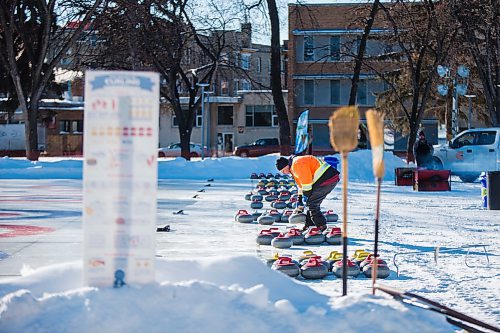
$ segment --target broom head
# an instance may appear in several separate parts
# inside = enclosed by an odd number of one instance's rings
[[[330,118],[329,122],[330,134],[330,140],[333,147],[340,152],[349,152],[356,148],[358,144],[359,112],[357,106],[346,106],[335,111]]]
[[[384,163],[383,159],[384,155],[384,119],[383,114],[371,109],[366,112],[366,116],[369,133],[370,142],[372,151],[373,170],[375,178],[383,178],[385,171]]]

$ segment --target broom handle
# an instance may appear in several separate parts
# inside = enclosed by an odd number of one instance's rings
[[[374,259],[372,267],[372,294],[375,295],[375,287],[378,265],[378,247],[379,225],[380,200],[381,184],[382,180],[379,176],[376,179],[377,184],[376,201],[375,224],[374,247]]]
[[[348,172],[348,152],[342,152],[342,168],[343,190],[343,220],[342,237],[343,251],[343,255],[342,276],[343,288],[342,297],[347,295],[347,244],[348,240],[347,235],[347,194]]]

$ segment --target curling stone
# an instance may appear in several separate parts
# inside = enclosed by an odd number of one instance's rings
[[[262,214],[262,213],[257,211],[256,209],[252,214],[254,221],[258,221],[257,220]]]
[[[267,188],[271,190],[276,188],[276,183],[274,181],[270,180],[266,185],[266,189]]]
[[[300,214],[293,214],[289,216],[289,223],[305,223],[306,219],[306,214],[302,213],[298,213]]]
[[[268,195],[266,196],[265,197],[265,201],[269,202],[273,202],[273,201],[277,200],[278,197],[274,195]]]
[[[271,173],[267,173],[266,176],[267,179],[270,179],[274,177],[275,176]]]
[[[352,260],[347,259],[347,276],[350,277],[355,277],[359,275],[360,271],[358,265],[351,261]],[[334,275],[340,278],[343,276],[343,260],[335,261],[332,267],[332,271]]]
[[[304,243],[304,237],[301,233],[299,229],[295,228],[293,228],[288,230],[287,234],[292,241],[293,243],[293,245],[299,245]]]
[[[280,179],[283,178],[281,174],[280,173],[276,173],[275,176],[276,179]]]
[[[269,182],[266,178],[263,178],[258,181],[264,184],[263,186]]]
[[[377,268],[376,277],[382,279],[384,279],[390,276],[390,272],[391,272],[387,264],[384,260],[378,258],[377,263]],[[371,278],[374,264],[374,260],[371,260],[369,263],[365,264],[362,270],[363,273],[366,277]]]
[[[252,192],[248,192],[250,193],[245,194],[245,200],[251,201],[251,198],[254,194]]]
[[[323,263],[322,262],[321,257],[317,256],[315,256],[310,258],[306,264],[301,267],[301,275],[306,279],[320,279],[324,278],[328,274],[328,270],[327,266]]]
[[[279,196],[280,192],[279,191],[275,189],[271,189],[270,191],[269,189],[269,195],[278,196]]]
[[[261,178],[266,178],[266,175],[265,174],[261,172],[262,173],[259,173],[258,177]]]
[[[355,250],[354,255],[349,259],[358,264],[358,265],[370,256],[370,253],[362,249],[357,249],[359,250]]]
[[[279,200],[284,201],[286,201],[290,199],[290,197],[291,197],[289,192],[287,191],[282,191],[281,193],[280,191],[279,197],[278,195]]]
[[[256,173],[252,173],[250,176],[250,179],[258,179],[258,175]]]
[[[289,217],[292,215],[293,211],[291,210],[284,210],[281,216],[281,218],[280,222],[284,223],[288,223],[289,221]]]
[[[280,222],[281,220],[281,215],[282,215],[278,210],[274,209],[273,209],[269,211],[269,215],[273,217],[274,217],[275,221],[276,222]]]
[[[325,239],[328,244],[333,245],[341,245],[342,241],[342,235],[341,228],[337,227],[334,227],[329,230],[329,232],[325,235]]]
[[[271,245],[271,242],[273,238],[277,237],[280,233],[280,232],[278,228],[270,228],[268,229],[262,229],[257,236],[256,240],[257,244],[262,245]]]
[[[272,267],[273,263],[280,257],[278,253],[276,252],[272,257],[268,258],[266,258],[266,262],[267,266]]]
[[[261,201],[263,200],[263,196],[259,194],[254,194],[256,195],[252,195],[250,199],[252,200],[250,201]]]
[[[252,223],[253,221],[253,216],[250,214],[245,210],[240,210],[236,213],[235,217],[235,221],[241,223]]]
[[[281,233],[278,236],[272,239],[271,244],[274,247],[279,249],[290,248],[293,244],[293,242],[288,235],[289,234]]]
[[[272,216],[268,214],[270,213],[266,213],[257,218],[257,222],[262,225],[272,225],[275,221],[275,217]]]
[[[265,186],[267,183],[267,181],[265,182],[261,180],[256,184],[256,187],[265,187]]]
[[[337,261],[342,259],[342,253],[340,253],[337,251],[331,251],[328,257],[324,258],[324,262],[328,263],[329,267],[328,266],[329,271],[331,271],[334,263]]]
[[[256,239],[256,243],[260,245],[271,245],[271,242],[274,237],[274,235],[268,230],[261,230],[257,236]]]
[[[374,258],[374,254],[369,254],[364,260],[358,263],[361,271],[364,267],[372,262]],[[385,261],[379,258],[378,261],[378,263],[382,261],[383,262],[385,263]]]
[[[309,250],[305,250],[299,257],[299,265],[301,266],[307,262],[311,257],[313,257],[317,256],[313,251]]]
[[[322,233],[318,227],[310,227],[304,236],[305,243],[311,245],[315,245],[323,243],[325,241],[325,237]]]
[[[281,201],[278,199],[276,200],[271,203],[271,207],[278,209],[283,209],[287,207],[287,204],[283,201]]]
[[[338,215],[333,212],[333,210],[328,210],[328,211],[324,213],[324,215],[326,219],[327,222],[337,222],[338,220]]]
[[[260,201],[252,201],[250,205],[251,208],[254,209],[261,209],[263,207],[263,203]]]
[[[278,259],[273,263],[271,268],[274,270],[281,272],[291,277],[297,277],[300,273],[300,269],[298,265],[289,257],[278,257]]]
[[[296,207],[297,198],[295,198],[291,197],[287,202],[287,207],[290,208],[294,208],[295,205]]]
[[[257,193],[261,195],[267,195],[268,193],[266,189],[262,187],[260,187],[257,189]]]

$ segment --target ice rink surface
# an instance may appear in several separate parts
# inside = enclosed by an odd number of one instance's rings
[[[384,284],[401,289],[416,292],[459,310],[472,314],[491,323],[500,323],[500,212],[482,209],[479,183],[469,184],[452,182],[452,192],[414,192],[411,187],[398,187],[391,183],[385,182],[382,189],[379,248],[383,259],[387,260],[392,272]],[[264,259],[279,251],[297,256],[303,251],[309,249],[324,257],[332,250],[341,251],[341,246],[296,246],[288,250],[276,250],[269,246],[257,246],[254,239],[262,226],[255,224],[241,224],[234,221],[234,215],[240,209],[250,209],[244,195],[254,188],[255,183],[248,179],[206,181],[174,179],[158,181],[158,201],[157,226],[170,225],[172,232],[157,233],[156,256],[171,258],[190,258],[243,255],[254,255]],[[82,180],[23,180],[0,180],[0,280],[21,275],[25,271],[50,264],[81,260],[82,252]],[[375,187],[373,183],[349,182],[349,210],[348,215],[349,255],[357,249],[372,251]],[[306,282],[314,289],[328,296],[341,295],[342,281],[331,274],[326,279]],[[324,201],[323,209],[333,209],[341,217],[335,225],[340,226],[342,218],[341,183]],[[349,280],[349,290],[367,292],[372,282],[363,276]],[[284,230],[291,225],[280,223],[277,225]],[[435,256],[437,246],[440,254]]]

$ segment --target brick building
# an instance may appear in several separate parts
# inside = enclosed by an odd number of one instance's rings
[[[312,129],[313,143],[313,150],[330,149],[328,120],[334,109],[348,104],[355,57],[364,27],[362,18],[368,17],[371,4],[354,4],[340,3],[338,4],[311,4],[305,5],[289,4],[288,9],[289,16],[288,67],[288,111],[290,120],[295,122],[300,113],[306,109],[310,110],[309,116]],[[396,64],[390,61],[373,60],[362,66],[358,87],[356,104],[360,107],[361,122],[365,122],[365,111],[375,106],[376,94],[385,90],[385,84],[375,73],[395,69]],[[386,27],[382,17],[377,16],[367,43],[365,57],[384,55],[396,51],[397,47],[388,43],[384,37],[391,31]]]

